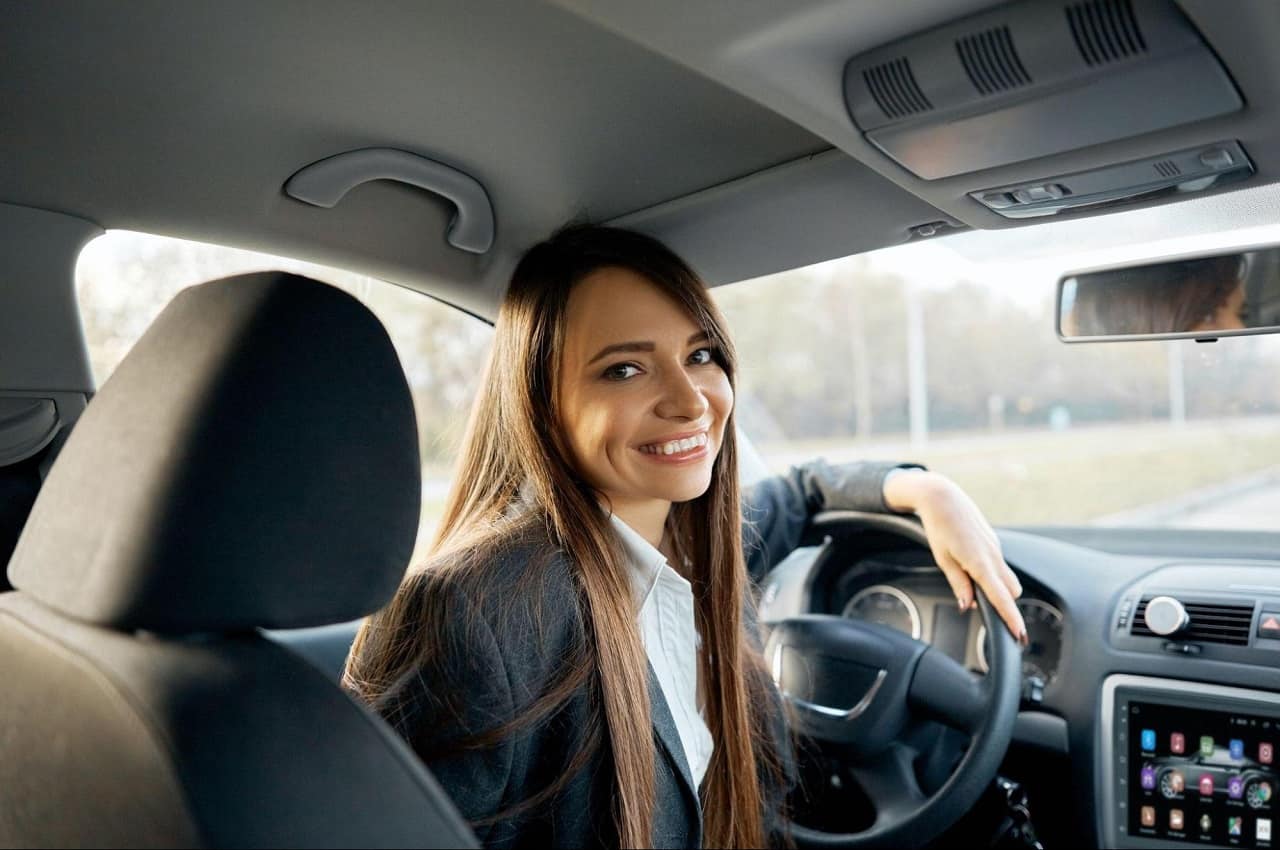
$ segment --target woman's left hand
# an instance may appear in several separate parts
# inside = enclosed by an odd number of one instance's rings
[[[1005,563],[999,541],[993,529],[971,498],[957,485],[945,476],[929,471],[909,470],[889,477],[884,486],[885,503],[895,511],[913,511],[921,520],[932,554],[948,581],[962,611],[976,606],[974,582],[979,586],[1012,633],[1024,646],[1027,641],[1025,623],[1015,601],[1022,592],[1022,587],[1010,567]]]

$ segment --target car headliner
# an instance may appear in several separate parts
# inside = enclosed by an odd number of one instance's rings
[[[910,3],[767,2],[703,3],[564,0],[556,5],[475,0],[424,3],[293,0],[176,3],[155,0],[125,4],[28,2],[6,5],[7,26],[0,33],[0,100],[7,126],[0,138],[0,201],[78,216],[106,228],[134,229],[262,250],[357,269],[430,293],[484,316],[492,316],[510,268],[523,249],[568,220],[624,223],[667,239],[717,284],[906,241],[913,226],[944,219],[977,229],[1015,226],[967,198],[967,191],[1229,138],[1241,140],[1259,168],[1249,187],[1276,179],[1264,154],[1280,141],[1280,62],[1266,35],[1280,30],[1280,5],[1263,1],[1235,4],[1229,17],[1211,0],[1182,0],[1181,6],[1225,62],[1248,104],[1242,112],[1127,140],[943,180],[919,180],[869,145],[846,116],[841,93],[841,68],[852,55],[995,5],[987,0],[922,0]],[[486,255],[464,254],[443,240],[452,208],[430,194],[386,181],[364,184],[331,210],[308,206],[284,195],[281,187],[297,169],[334,154],[367,147],[393,147],[429,156],[464,170],[487,188],[497,217],[497,241]]]

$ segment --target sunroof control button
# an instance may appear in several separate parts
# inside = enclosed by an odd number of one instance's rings
[[[1202,152],[1199,157],[1200,162],[1206,167],[1214,169],[1221,169],[1229,167],[1234,164],[1234,160],[1230,152],[1224,148],[1216,147]]]
[[[1015,190],[1012,195],[1021,203],[1033,203],[1061,199],[1068,194],[1067,190],[1059,184],[1044,184]]]

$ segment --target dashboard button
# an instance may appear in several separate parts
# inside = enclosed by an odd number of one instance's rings
[[[1260,616],[1257,632],[1257,637],[1267,638],[1280,639],[1280,612],[1271,612],[1264,610]]]

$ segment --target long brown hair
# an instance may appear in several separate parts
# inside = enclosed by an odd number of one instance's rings
[[[500,308],[487,373],[474,406],[458,466],[425,572],[483,574],[496,543],[536,521],[573,568],[583,639],[576,658],[512,724],[476,737],[482,745],[545,717],[585,685],[596,722],[571,766],[581,767],[606,739],[613,768],[614,824],[622,847],[650,846],[655,798],[655,753],[648,695],[647,660],[638,629],[627,563],[597,494],[576,468],[555,404],[569,292],[587,274],[604,267],[623,267],[642,275],[678,303],[709,336],[714,355],[733,385],[738,360],[722,319],[698,276],[670,250],[652,238],[617,228],[569,227],[531,249],[519,263]],[[704,642],[700,671],[707,685],[706,718],[716,745],[702,788],[706,847],[761,847],[766,843],[764,778],[779,774],[780,755],[770,729],[771,684],[743,619],[748,598],[741,532],[742,522],[733,419],[731,414],[706,493],[674,507],[668,519],[669,536],[690,563],[696,622]],[[348,661],[343,682],[377,709],[390,703],[396,690],[422,661],[445,617],[414,604],[413,579],[407,581],[390,605],[362,625]],[[519,810],[549,798],[572,777],[568,772],[554,786],[517,805]],[[514,520],[513,506],[532,505]]]
[[[1077,276],[1077,289],[1073,311],[1076,333],[1089,336],[1189,332],[1201,322],[1210,321],[1243,280],[1243,264],[1238,254],[1149,265]]]

